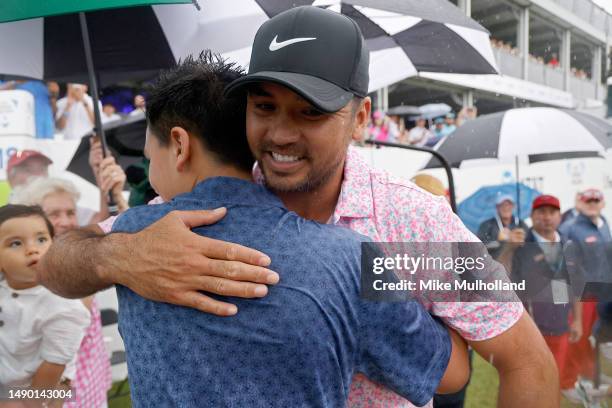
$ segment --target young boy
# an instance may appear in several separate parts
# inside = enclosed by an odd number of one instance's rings
[[[239,314],[226,319],[189,309],[144,299],[126,287],[117,285],[120,318],[119,327],[126,346],[132,401],[137,406],[171,406],[194,407],[241,406],[287,407],[292,406],[335,407],[345,406],[353,373],[359,371],[376,381],[387,385],[420,406],[430,400],[435,390],[450,392],[462,387],[467,379],[467,361],[465,348],[451,346],[446,329],[432,319],[417,302],[394,303],[365,301],[360,298],[361,241],[367,239],[348,230],[305,220],[286,209],[282,202],[264,187],[251,182],[252,159],[245,137],[244,99],[223,96],[224,85],[239,77],[240,72],[208,52],[196,60],[189,58],[172,70],[164,72],[149,97],[146,111],[148,122],[145,152],[150,160],[150,182],[166,203],[133,208],[120,216],[113,227],[114,232],[137,232],[173,210],[201,209],[227,207],[227,215],[217,224],[194,229],[196,233],[253,247],[270,255],[273,269],[279,272],[281,280],[264,299],[237,301]],[[176,257],[180,256],[182,248],[176,244]]]
[[[67,385],[76,373],[73,361],[90,320],[90,314],[81,301],[61,298],[37,283],[35,266],[51,245],[54,229],[39,206],[8,205],[0,208],[0,407],[4,399],[11,399],[15,404],[14,391],[21,388],[48,390]]]

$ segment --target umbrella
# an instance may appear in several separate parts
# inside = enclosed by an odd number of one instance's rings
[[[206,7],[212,16],[219,15],[221,21],[231,21],[232,14],[244,23],[244,44],[242,48],[229,49],[221,40],[236,42],[235,35],[219,25],[217,48],[229,58],[244,66],[248,65],[253,37],[261,22],[294,6],[313,5],[339,12],[353,19],[360,27],[370,51],[370,92],[422,72],[434,72],[476,74],[496,74],[497,70],[489,39],[488,31],[446,0],[347,0],[309,0],[289,1],[267,0],[239,0],[238,2],[216,1],[207,2]]]
[[[438,103],[434,104],[429,104],[423,105],[419,107],[419,111],[416,116],[421,118],[430,120],[437,117],[445,115],[450,112],[451,112],[452,108],[448,105],[443,103]]]
[[[116,159],[118,164],[125,170],[130,166],[141,162],[144,148],[146,127],[146,120],[142,117],[129,117],[123,120],[110,122],[104,125],[104,129],[107,141],[108,148]],[[89,138],[85,137],[81,141],[72,158],[66,170],[75,174],[94,184],[97,183],[89,165]]]
[[[519,212],[525,214],[530,212],[532,201],[542,193],[521,183],[519,185],[519,197],[516,196],[517,189],[515,183],[507,183],[505,184],[482,187],[461,202],[458,206],[458,215],[465,225],[476,235],[479,227],[482,222],[495,216],[497,199],[503,195],[510,195],[514,196],[516,203],[520,202],[521,207]]]
[[[12,57],[0,59],[0,73],[13,76],[62,82],[90,83],[85,48],[83,42],[80,17],[80,11],[84,11],[92,58],[95,68],[95,78],[99,86],[106,86],[126,80],[139,80],[154,78],[161,69],[174,65],[184,54],[176,54],[176,49],[182,47],[182,42],[176,38],[186,20],[174,19],[175,14],[182,17],[197,10],[192,4],[149,5],[159,3],[191,3],[192,0],[86,0],[81,1],[73,0],[50,2],[25,2],[21,0],[3,0],[0,5],[0,54]]]
[[[604,120],[581,112],[554,108],[538,107],[515,109],[481,116],[465,123],[448,136],[435,149],[445,157],[453,167],[459,167],[465,160],[480,159],[514,160],[516,167],[516,179],[518,184],[519,158],[526,157],[530,163],[551,160],[586,157],[598,157],[600,153],[612,147],[612,125]],[[425,168],[441,167],[440,162],[434,158],[428,162]]]
[[[390,108],[386,113],[387,115],[402,116],[414,115],[418,115],[420,114],[420,110],[419,108],[415,106],[405,105],[400,105]]]
[[[0,49],[0,53],[13,56],[15,50],[17,56],[25,54],[33,60],[47,56],[43,45],[54,44],[57,48],[55,57],[61,60],[61,66],[73,66],[69,72],[86,74],[92,95],[96,128],[101,138],[103,151],[106,156],[107,145],[101,121],[98,93],[98,79],[104,70],[95,71],[94,66],[93,43],[100,44],[103,51],[100,59],[95,61],[100,64],[102,60],[110,64],[110,70],[127,72],[135,67],[125,68],[127,54],[136,52],[137,48],[125,50],[117,40],[118,26],[132,26],[130,33],[144,40],[141,45],[161,40],[156,36],[144,30],[153,26],[134,24],[135,20],[122,20],[125,11],[135,6],[148,6],[130,10],[146,11],[150,9],[150,4],[190,3],[195,0],[71,0],[60,2],[37,2],[29,4],[19,0],[3,0],[0,5],[0,27],[10,29],[12,24],[26,24],[31,31],[24,33],[23,37],[10,37],[11,32],[0,32],[0,38],[4,38],[3,48],[7,48],[7,43],[13,42],[18,45],[8,46],[8,50]],[[107,27],[106,32],[109,38],[101,37],[99,32],[92,43],[87,21],[91,18],[91,23]],[[38,66],[52,69],[53,64],[45,58],[40,60]],[[117,209],[109,192],[109,213],[116,213]],[[31,74],[22,67],[16,74],[28,76]],[[155,53],[145,57],[155,60]],[[25,65],[31,67],[36,66],[36,62]],[[56,78],[62,77],[55,73]],[[117,8],[123,8],[119,13]],[[113,46],[118,47],[119,53]],[[88,17],[89,14],[96,17]],[[2,58],[6,60],[13,58]]]

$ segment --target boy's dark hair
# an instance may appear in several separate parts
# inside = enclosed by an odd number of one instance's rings
[[[228,63],[220,56],[206,49],[196,58],[189,56],[176,66],[161,73],[146,102],[147,123],[162,146],[168,146],[171,127],[180,126],[201,140],[206,148],[215,154],[222,162],[235,165],[242,169],[250,172],[254,162],[246,137],[246,99],[244,94],[239,94],[229,97],[224,95],[225,86],[245,73],[233,63]]]
[[[38,216],[42,218],[45,222],[47,226],[50,236],[53,237],[54,235],[54,230],[53,226],[46,216],[41,207],[36,205],[32,206],[20,205],[16,205],[11,204],[0,207],[0,226],[7,221],[16,218],[23,218],[33,216]]]

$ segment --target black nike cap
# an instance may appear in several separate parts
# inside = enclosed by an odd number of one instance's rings
[[[369,53],[365,45],[360,29],[352,19],[335,12],[311,6],[304,6],[291,9],[279,14],[266,22],[259,28],[254,40],[248,74],[234,81],[227,86],[226,93],[231,93],[249,84],[261,82],[274,82],[287,87],[300,95],[318,109],[330,113],[341,109],[355,96],[365,97],[368,93],[369,75]]]

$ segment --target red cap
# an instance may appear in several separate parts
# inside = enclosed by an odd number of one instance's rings
[[[560,210],[560,201],[555,197],[551,195],[540,195],[533,201],[532,206],[532,211],[538,208],[545,206],[550,206]]]
[[[579,195],[580,200],[584,202],[587,202],[591,200],[597,200],[602,201],[604,200],[604,196],[602,191],[595,188],[591,188],[581,192]]]
[[[47,164],[52,164],[52,160],[43,154],[37,151],[33,150],[23,150],[17,152],[10,157],[7,164],[7,174],[16,166],[18,166],[27,160],[34,157],[38,157],[42,158],[47,161]]]

